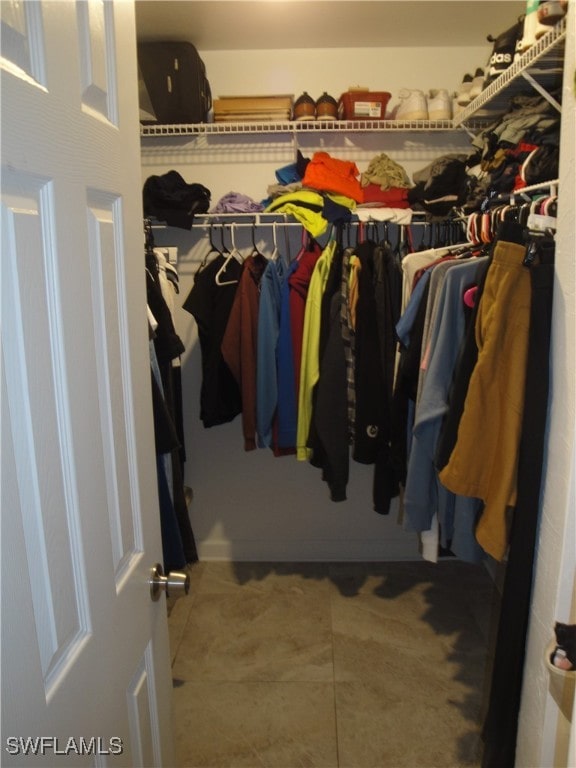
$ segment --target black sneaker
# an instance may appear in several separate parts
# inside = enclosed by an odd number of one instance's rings
[[[495,38],[490,35],[486,39],[493,44],[493,50],[486,67],[485,78],[483,87],[485,88],[505,71],[514,61],[518,43],[522,40],[524,27],[524,17],[520,17],[518,21]]]

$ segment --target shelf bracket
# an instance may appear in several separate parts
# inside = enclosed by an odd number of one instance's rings
[[[542,96],[559,112],[561,112],[561,106],[558,101],[551,96],[528,72],[522,72],[521,74],[524,79]]]
[[[465,123],[461,123],[459,127],[473,140],[477,139],[477,134],[473,133],[466,125]]]

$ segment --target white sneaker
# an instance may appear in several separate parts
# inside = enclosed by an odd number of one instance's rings
[[[455,94],[452,100],[452,112],[453,118],[456,118],[461,111],[463,110],[466,105],[463,105],[459,103],[457,98]]]
[[[470,103],[471,99],[470,94],[471,86],[472,88],[473,78],[469,73],[465,74],[456,96],[457,103],[462,106],[465,106]]]
[[[427,101],[423,91],[419,90],[402,89],[399,93],[400,102],[396,110],[395,119],[408,121],[415,120],[429,120],[428,112]]]
[[[452,100],[447,90],[445,89],[441,89],[437,90],[431,90],[428,99],[428,115],[430,121],[448,120],[452,119]]]
[[[526,52],[542,35],[549,31],[550,28],[540,22],[538,16],[538,7],[539,3],[534,4],[532,1],[529,5],[524,21],[522,38],[519,43],[517,50],[522,54]]]

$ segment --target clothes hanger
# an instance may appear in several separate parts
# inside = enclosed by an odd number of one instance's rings
[[[389,225],[386,220],[383,224],[383,235],[380,244],[383,248],[387,249],[393,256],[397,256],[392,246],[389,235]]]
[[[222,224],[214,224],[210,223],[208,227],[209,250],[206,253],[194,274],[198,274],[206,265],[209,258],[213,255],[220,256],[224,256],[223,249],[224,245],[220,250],[216,245],[213,238],[213,229],[218,226],[221,230],[222,235]]]
[[[310,241],[309,237],[309,233],[305,230],[307,229],[302,228],[301,233],[301,246],[298,251],[295,257],[295,261],[300,261],[303,255],[307,251]],[[285,233],[286,236],[286,230]]]
[[[424,233],[418,251],[425,251],[429,250],[434,247],[434,243],[436,235],[436,231],[435,224],[431,222],[426,222],[424,229]]]
[[[145,250],[145,265],[152,278],[153,277],[158,274],[158,264],[154,250],[155,244],[152,227],[150,219],[146,218],[144,220]]]
[[[244,260],[242,255],[236,246],[234,234],[235,230],[235,224],[232,222],[231,229],[231,237],[232,247],[226,255],[225,260],[215,276],[215,283],[219,286],[224,286],[238,283],[239,281],[235,279],[231,280],[225,280],[224,275],[228,264],[234,259],[242,265]]]
[[[269,260],[276,261],[279,255],[279,251],[277,241],[276,222],[273,222],[272,227],[272,231],[273,249]]]
[[[467,307],[472,308],[475,306],[478,290],[478,286],[472,286],[465,291],[463,295],[463,302]]]
[[[251,227],[252,243],[252,247],[253,249],[251,255],[252,259],[257,257],[262,259],[266,258],[262,252],[258,248],[256,244],[255,234],[256,226],[253,222]]]

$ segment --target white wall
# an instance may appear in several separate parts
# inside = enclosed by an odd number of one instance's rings
[[[474,74],[476,67],[483,67],[491,54],[492,45],[487,42],[482,46],[462,48],[455,47],[443,48],[434,47],[431,40],[431,46],[423,52],[422,48],[367,48],[240,51],[207,51],[202,54],[214,97],[229,95],[293,94],[297,96],[305,90],[316,100],[325,90],[336,98],[351,86],[367,86],[370,90],[390,92],[395,98],[401,88],[415,88],[427,91],[434,88],[444,88],[455,92],[465,73]]]
[[[175,322],[187,349],[182,361],[187,456],[186,481],[193,489],[192,522],[201,557],[274,560],[393,560],[419,557],[415,534],[404,532],[397,518],[397,504],[387,518],[374,513],[371,502],[372,468],[352,463],[347,502],[332,503],[318,470],[292,457],[274,458],[267,449],[244,453],[239,419],[228,425],[205,429],[199,420],[200,357],[195,324],[191,316],[179,308]],[[434,62],[434,68],[414,65],[416,55],[422,62],[422,51],[395,48],[389,53],[373,49],[308,51],[202,52],[214,95],[290,93],[297,95],[305,88],[316,97],[326,90],[337,96],[355,82],[396,94],[403,86],[457,88],[464,74],[486,60],[485,49],[430,49],[424,58]],[[188,182],[201,182],[211,190],[213,203],[229,191],[238,191],[260,201],[266,196],[267,185],[275,182],[274,170],[295,158],[292,137],[214,136],[194,140],[178,138],[143,141],[143,179],[176,168]],[[340,158],[353,159],[362,171],[373,157],[383,151],[412,173],[447,151],[469,152],[470,140],[465,131],[429,134],[341,134],[299,137],[299,145],[308,157],[319,147]],[[178,245],[182,302],[192,286],[193,274],[209,245],[203,232],[171,229],[154,233],[158,245]],[[271,241],[257,240],[260,247],[271,250]]]
[[[568,758],[569,731],[573,716],[574,682],[550,675],[544,664],[544,650],[554,637],[554,621],[576,624],[575,566],[576,562],[576,385],[576,271],[574,214],[576,210],[576,106],[574,76],[576,59],[575,48],[576,9],[572,1],[570,5],[566,53],[565,75],[562,104],[561,191],[559,202],[553,313],[551,397],[542,513],[522,704],[517,752],[517,765],[525,768],[576,765],[573,740],[572,753]]]

